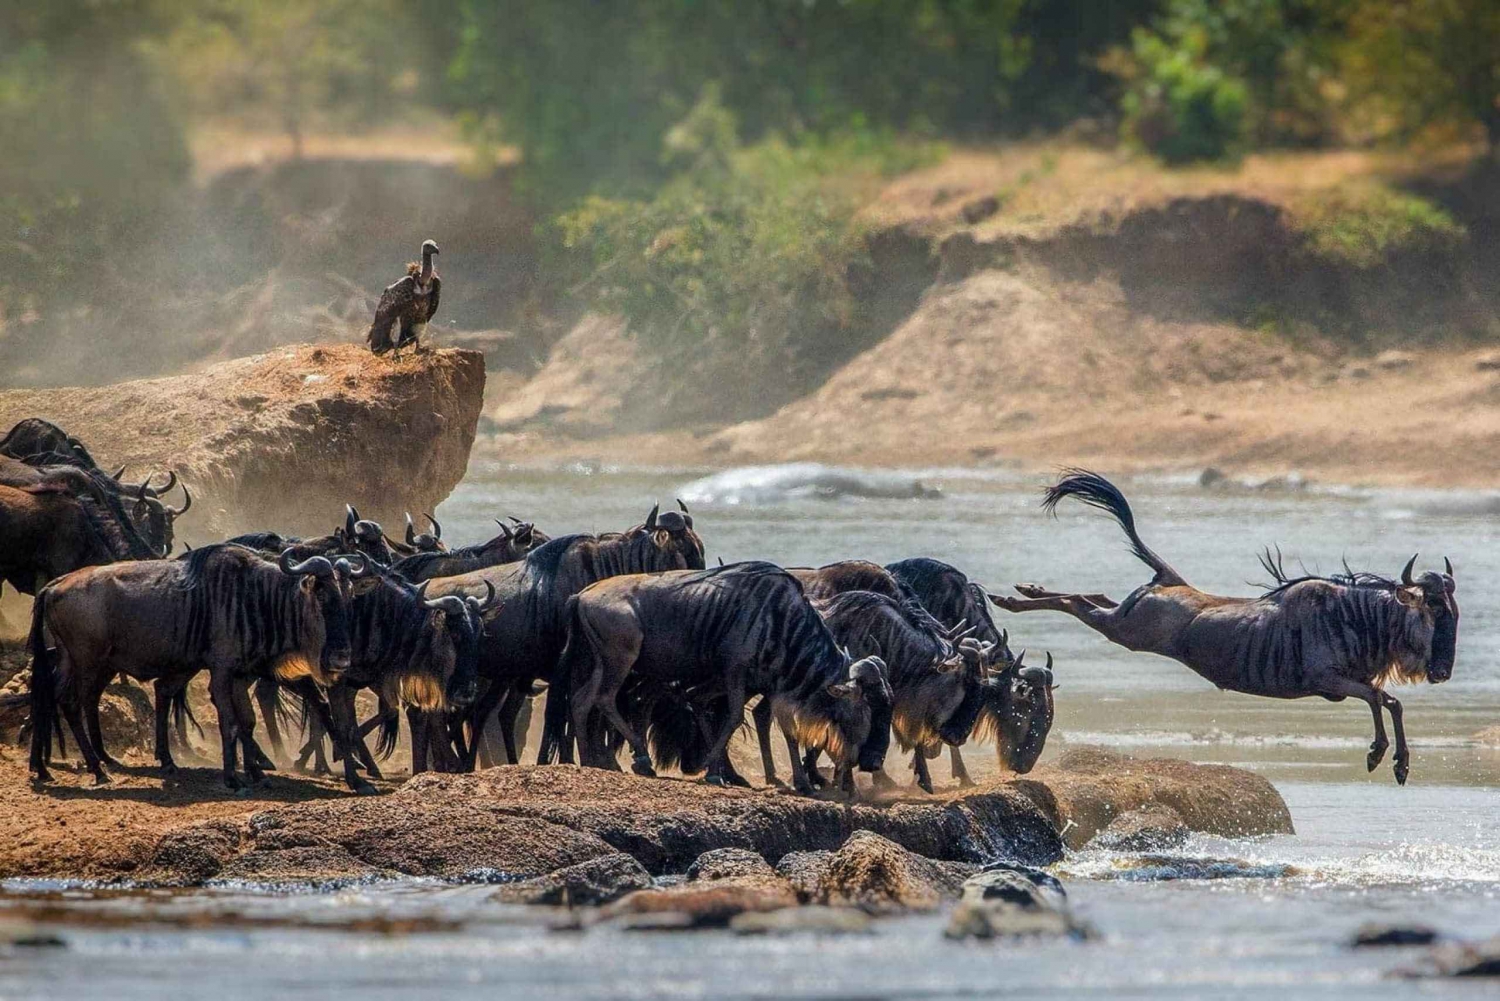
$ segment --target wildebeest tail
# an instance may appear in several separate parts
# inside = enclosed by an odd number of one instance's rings
[[[1153,583],[1163,585],[1186,584],[1182,576],[1144,543],[1137,532],[1132,511],[1125,497],[1117,487],[1105,478],[1088,470],[1069,467],[1058,482],[1047,489],[1042,505],[1048,512],[1054,513],[1058,502],[1067,497],[1075,497],[1086,504],[1111,514],[1121,526],[1130,542],[1132,553],[1156,572]]]
[[[46,765],[51,756],[51,731],[57,709],[55,669],[49,652],[46,647],[43,624],[51,588],[43,588],[35,597],[29,643],[32,658],[32,670],[30,694],[31,710],[31,735],[30,762],[32,771],[40,776],[46,774]]]
[[[399,736],[399,710],[393,706],[388,711],[381,714],[378,730],[377,744],[375,752],[382,761],[391,757],[396,750]]]

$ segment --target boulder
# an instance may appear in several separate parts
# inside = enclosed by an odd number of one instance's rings
[[[977,871],[975,864],[934,860],[918,855],[885,838],[868,831],[857,831],[836,851],[797,852],[783,858],[777,870],[788,882],[802,902],[857,908],[874,914],[932,910],[945,898],[955,897],[963,880]]]
[[[606,904],[634,891],[652,887],[652,877],[635,859],[623,853],[613,853],[560,869],[546,875],[503,886],[496,893],[496,899],[502,902],[562,906],[590,906]]]
[[[1200,765],[1176,759],[1141,759],[1094,747],[1080,747],[1067,750],[1054,764],[1039,766],[1022,779],[1013,780],[1010,787],[1026,793],[1050,817],[1070,848],[1080,849],[1122,815],[1153,804],[1171,807],[1190,831],[1235,838],[1271,834],[1294,834],[1290,811],[1268,779],[1246,770],[1220,765]]]
[[[1186,842],[1190,833],[1182,818],[1171,807],[1161,803],[1152,803],[1143,807],[1129,811],[1114,818],[1102,832],[1089,842],[1090,847],[1116,851],[1141,852],[1177,848]]]
[[[1094,937],[1093,929],[1074,918],[1061,885],[1056,879],[1040,871],[1014,866],[989,867],[962,883],[961,897],[944,931],[946,937],[955,939],[972,938],[986,939],[1043,936],[1067,936],[1080,939]]]
[[[1421,972],[1426,975],[1448,977],[1482,977],[1491,978],[1500,977],[1500,935],[1482,941],[1449,943],[1436,946],[1428,956],[1429,967]]]
[[[374,356],[360,344],[297,345],[206,367],[191,374],[97,387],[0,392],[0,433],[22,418],[36,416],[51,420],[85,443],[102,466],[129,465],[129,477],[175,468],[194,495],[194,507],[178,522],[177,538],[196,544],[255,529],[321,535],[341,523],[344,503],[353,503],[365,517],[396,526],[405,511],[433,510],[464,476],[482,405],[485,376],[483,355],[473,351],[446,349],[410,355],[399,361]]]
[[[1430,945],[1436,941],[1439,936],[1435,929],[1424,925],[1395,925],[1371,922],[1362,926],[1355,932],[1350,946],[1357,948]]]
[[[737,879],[769,878],[778,876],[776,870],[758,853],[745,849],[735,848],[714,849],[699,856],[689,868],[686,874],[686,882]]]

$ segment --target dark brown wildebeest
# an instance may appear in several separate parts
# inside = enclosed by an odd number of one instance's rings
[[[38,456],[49,455],[57,456],[71,465],[87,469],[98,469],[97,464],[84,445],[54,424],[39,418],[26,418],[14,425],[0,441],[0,456],[7,456],[24,462]]]
[[[840,594],[853,591],[863,591],[881,594],[900,601],[905,596],[899,583],[885,568],[866,560],[847,560],[828,564],[817,568],[801,567],[787,567],[786,571],[799,580],[808,599],[815,602],[828,600]]]
[[[410,513],[406,512],[405,517],[406,526],[405,543],[406,550],[401,555],[411,555],[417,553],[439,553],[449,551],[442,539],[442,527],[431,513],[424,514],[431,531],[424,533],[418,533]]]
[[[245,678],[267,673],[290,683],[306,678],[321,686],[331,685],[350,663],[350,581],[365,570],[345,560],[333,562],[321,557],[298,564],[283,556],[278,566],[234,544],[198,548],[183,559],[130,562],[78,570],[46,586],[35,601],[30,642],[33,657],[31,766],[39,781],[47,781],[53,715],[59,705],[97,782],[106,782],[97,704],[106,686],[119,674],[157,683],[157,752],[164,769],[173,770],[166,733],[169,696],[200,670],[208,669],[210,693],[219,716],[224,782],[231,789],[242,788],[236,769],[237,746],[244,744],[246,774],[260,782],[259,750],[252,743],[253,718],[243,684]]]
[[[550,537],[534,527],[531,523],[515,521],[514,528],[496,519],[501,533],[485,543],[441,552],[424,552],[398,559],[392,566],[393,570],[414,583],[437,578],[450,577],[522,560],[533,550],[550,541]]]
[[[1128,501],[1110,481],[1085,470],[1070,470],[1047,491],[1043,504],[1049,511],[1070,495],[1111,514],[1124,530],[1134,555],[1154,570],[1153,579],[1117,603],[1103,595],[1053,592],[1034,585],[1016,585],[1025,598],[991,596],[997,605],[1010,611],[1052,610],[1066,612],[1126,649],[1159,654],[1177,660],[1222,689],[1277,698],[1320,696],[1335,702],[1353,696],[1368,703],[1376,732],[1366,761],[1373,772],[1390,747],[1380,709],[1389,710],[1397,737],[1393,771],[1399,784],[1407,780],[1409,760],[1400,702],[1383,690],[1388,682],[1448,680],[1454,668],[1459,617],[1452,566],[1412,579],[1413,555],[1397,581],[1367,573],[1289,578],[1268,554],[1261,563],[1276,579],[1276,585],[1257,598],[1212,596],[1195,588],[1140,540]]]
[[[7,582],[23,593],[34,595],[50,580],[77,569],[124,560],[154,559],[159,556],[134,528],[124,511],[106,499],[99,501],[90,496],[77,497],[66,491],[45,486],[18,488],[0,485],[0,582]]]
[[[191,507],[192,499],[185,484],[182,488],[186,499],[182,508],[173,508],[162,501],[162,495],[178,486],[177,474],[171,472],[165,487],[152,487],[148,479],[135,486],[120,483],[117,479],[96,468],[54,463],[31,464],[0,455],[0,484],[24,490],[62,492],[78,498],[86,498],[102,510],[106,510],[130,531],[136,533],[150,545],[154,558],[169,555],[173,541],[174,521]]]
[[[381,717],[380,754],[387,757],[395,746],[398,709],[405,708],[433,714],[468,705],[476,695],[478,642],[485,614],[493,608],[491,601],[450,595],[428,600],[422,590],[387,570],[378,570],[364,580],[354,582],[350,622],[352,645],[350,666],[327,691],[330,713],[345,748],[354,751],[344,755],[345,780],[351,789],[362,794],[374,793],[374,787],[357,773],[360,763],[372,777],[380,777],[379,769],[362,738],[355,715],[355,696],[360,689],[374,688],[389,711]],[[427,745],[413,734],[413,774],[425,770]],[[309,738],[320,743],[324,735],[314,715]]]
[[[811,791],[800,764],[797,747],[820,748],[835,762],[837,787],[852,793],[853,769],[879,770],[888,746],[892,695],[879,657],[853,658],[841,649],[795,578],[770,563],[745,562],[705,570],[613,577],[595,584],[570,601],[568,644],[549,701],[566,692],[583,764],[611,768],[615,763],[589,718],[595,709],[626,738],[634,754],[633,771],[654,775],[649,747],[618,706],[616,696],[629,677],[642,677],[699,691],[703,700],[723,699],[715,740],[705,755],[709,783],[728,784],[725,768],[727,742],[743,722],[744,704],[754,694],[766,699],[788,742],[797,789]]]
[[[1040,716],[1043,735],[1051,722],[1050,705],[1034,704],[1030,697],[1033,689],[1048,690],[1052,680],[1050,656],[1047,667],[1025,667],[1022,656],[996,664],[996,648],[971,637],[952,644],[944,628],[913,599],[899,601],[871,592],[850,591],[816,605],[840,646],[854,656],[877,655],[884,659],[895,698],[893,724],[898,743],[904,750],[915,750],[913,765],[919,787],[930,793],[934,790],[926,762],[944,746],[960,747],[984,719],[986,731],[1017,716],[1030,725],[1032,716]],[[761,718],[757,716],[765,765],[770,768],[769,748]],[[803,765],[810,771],[816,760],[812,753]]]
[[[379,523],[362,519],[352,505],[346,505],[346,523],[327,535],[306,539],[281,535],[275,532],[259,532],[243,534],[232,538],[226,542],[254,550],[272,559],[288,553],[293,560],[300,561],[317,556],[332,558],[342,555],[361,554],[383,566],[388,566],[395,560],[395,554]]]
[[[704,568],[704,548],[689,515],[671,511],[662,513],[654,506],[643,524],[617,534],[562,536],[534,549],[522,561],[432,580],[428,595],[482,596],[487,583],[494,586],[502,606],[488,617],[480,653],[480,675],[489,685],[470,710],[470,741],[464,753],[467,767],[473,767],[486,719],[498,709],[501,734],[510,761],[518,761],[514,727],[516,717],[538,678],[550,681],[567,638],[567,600],[594,582],[615,575]],[[539,751],[539,764],[552,759],[552,741],[561,739],[567,727],[567,707],[548,693],[547,734]]]
[[[993,661],[997,670],[1009,676],[1012,696],[1009,708],[996,713],[987,702],[976,725],[974,736],[981,741],[993,740],[1001,768],[1023,775],[1032,769],[1043,750],[1054,716],[1052,657],[1048,653],[1046,668],[1029,667],[1025,678],[1018,673],[1008,634],[996,627],[990,612],[986,591],[953,566],[931,558],[917,557],[886,565],[885,569],[935,618],[953,632],[968,634],[981,643],[993,644]],[[963,786],[973,785],[957,746],[949,747],[953,776]]]

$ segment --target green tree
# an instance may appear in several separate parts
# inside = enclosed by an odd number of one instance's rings
[[[1357,99],[1368,101],[1376,121],[1388,124],[1397,136],[1407,136],[1432,125],[1482,126],[1491,157],[1500,159],[1500,3],[1488,0],[1357,0],[1350,15],[1348,40],[1343,59],[1343,72]]]

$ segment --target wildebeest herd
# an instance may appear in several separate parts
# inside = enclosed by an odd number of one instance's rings
[[[413,772],[469,770],[482,761],[486,728],[496,729],[509,761],[519,762],[521,710],[544,691],[546,707],[537,760],[617,769],[621,750],[641,776],[671,767],[718,784],[749,784],[735,769],[728,747],[751,713],[766,782],[777,783],[772,728],[781,730],[798,792],[829,784],[817,762],[831,760],[833,790],[852,796],[856,769],[874,773],[877,786],[894,784],[882,771],[892,733],[911,757],[919,787],[933,790],[928,761],[948,745],[954,779],[971,782],[958,748],[972,738],[994,742],[1002,767],[1024,774],[1040,756],[1054,718],[1053,658],[1028,666],[989,609],[1065,611],[1120,645],[1176,658],[1221,688],[1276,697],[1361,698],[1375,714],[1372,771],[1388,747],[1380,710],[1391,712],[1396,738],[1396,779],[1405,783],[1409,760],[1399,703],[1383,690],[1389,680],[1445,680],[1453,669],[1458,617],[1452,571],[1391,579],[1362,573],[1292,579],[1267,555],[1276,584],[1258,598],[1221,598],[1194,589],[1140,540],[1129,505],[1113,485],[1094,474],[1073,470],[1047,492],[1048,508],[1070,495],[1112,513],[1155,578],[1122,601],[1017,584],[1022,599],[992,595],[945,562],[918,557],[883,566],[857,559],[809,569],[752,561],[710,567],[691,512],[653,507],[642,523],[611,534],[552,537],[513,517],[487,543],[450,549],[431,514],[422,533],[408,514],[403,542],[348,507],[342,525],[313,540],[256,532],[169,557],[176,509],[160,499],[178,484],[128,486],[97,468],[85,447],[51,424],[28,419],[0,442],[0,576],[35,599],[29,642],[31,769],[44,782],[66,726],[96,782],[108,781],[99,707],[106,686],[122,675],[154,685],[156,755],[164,773],[175,772],[171,744],[188,736],[188,683],[202,671],[219,720],[224,783],[234,790],[261,781],[274,763],[256,741],[257,712],[278,755],[284,729],[300,720],[306,738],[299,760],[323,759],[326,737],[351,789],[371,793],[381,758],[395,750],[403,711],[409,728]],[[373,691],[379,711],[363,723],[356,717],[356,694]]]

